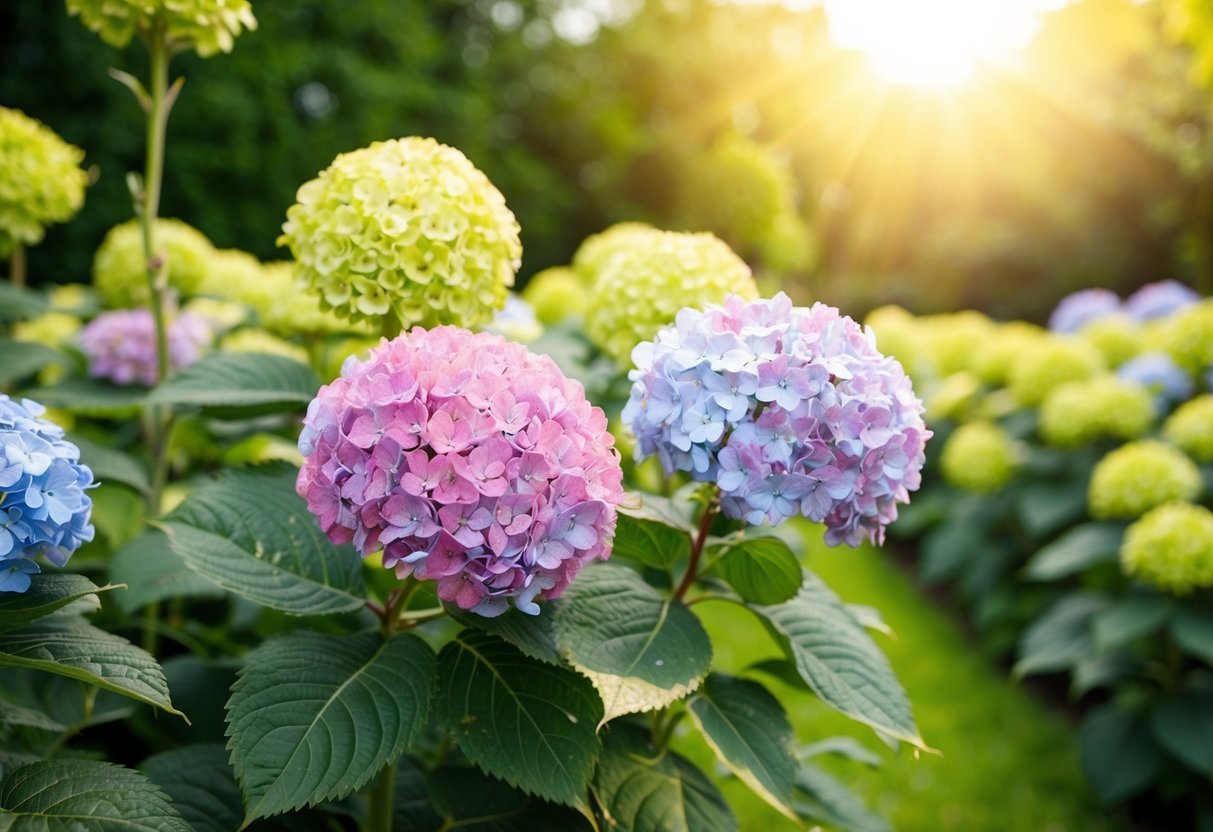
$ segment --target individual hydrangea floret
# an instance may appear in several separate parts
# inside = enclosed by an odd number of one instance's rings
[[[162,21],[170,46],[175,49],[192,49],[203,57],[232,50],[235,38],[245,30],[256,30],[257,23],[248,0],[67,0],[69,14],[79,15],[82,23],[109,44],[119,48],[126,46],[136,34],[146,38],[158,21]]]
[[[85,491],[94,483],[91,470],[79,462],[79,447],[65,439],[63,429],[43,417],[46,409],[29,399],[17,401],[0,392],[0,592],[25,592],[31,584],[31,575],[41,570],[33,558],[41,554],[57,566],[62,566],[80,545],[93,539],[94,528],[90,521],[92,503]]]
[[[1178,596],[1190,594],[1193,590],[1213,587],[1213,512],[1202,506],[1181,502],[1172,502],[1153,509],[1127,529],[1120,553],[1122,568],[1126,574]]]
[[[501,193],[461,152],[429,138],[412,137],[380,143],[337,157],[327,170],[298,189],[297,203],[289,209],[279,244],[289,246],[303,281],[323,299],[324,306],[351,320],[378,319],[391,311],[403,326],[453,323],[469,327],[486,322],[503,305],[521,260],[520,228]]]
[[[1052,390],[1067,382],[1089,379],[1105,371],[1105,364],[1101,354],[1088,342],[1072,337],[1051,337],[1028,346],[1009,372],[1008,379],[1008,389],[1015,400],[1022,406],[1034,407],[1042,403]]]
[[[1183,404],[1168,418],[1163,427],[1163,437],[1202,464],[1213,463],[1213,394],[1203,394]]]
[[[1153,440],[1140,440],[1125,445],[1107,454],[1095,467],[1088,487],[1088,503],[1091,514],[1098,519],[1134,519],[1155,507],[1170,501],[1195,499],[1203,489],[1200,471],[1190,459],[1172,446]]]
[[[897,502],[908,502],[910,491],[918,488],[926,441],[931,434],[922,421],[923,408],[899,362],[878,352],[872,334],[828,305],[798,308],[782,292],[773,299],[750,302],[733,295],[720,307],[681,310],[675,324],[633,350],[632,390],[621,417],[637,438],[637,459],[657,455],[667,473],[686,470],[694,479],[719,485],[723,512],[747,522],[776,524],[799,514],[826,525],[826,542],[857,545],[864,539],[883,541],[884,527],[897,517]]]
[[[1150,390],[1154,395],[1160,412],[1165,411],[1173,403],[1185,400],[1192,395],[1193,385],[1192,378],[1165,353],[1159,352],[1149,352],[1138,356],[1119,366],[1116,371],[1116,376],[1122,380],[1138,384]]]
[[[1124,312],[1137,321],[1143,321],[1167,317],[1199,301],[1200,297],[1194,290],[1175,280],[1165,280],[1144,286],[1128,297],[1124,305]]]
[[[1157,415],[1152,393],[1145,387],[1107,374],[1092,379],[1067,383],[1057,387],[1048,395],[1040,409],[1040,432],[1048,443],[1060,447],[1073,447],[1104,437],[1126,440],[1139,438],[1149,430]]]
[[[570,317],[581,317],[586,310],[588,282],[582,279],[575,270],[569,267],[556,266],[538,272],[528,281],[522,292],[522,296],[533,308],[540,322],[546,326],[553,326]]]
[[[73,217],[83,204],[88,175],[79,166],[85,156],[83,151],[65,141],[40,122],[17,110],[0,107],[0,258],[9,256],[16,245],[29,246],[41,242],[47,226],[64,222]]]
[[[130,220],[111,229],[94,255],[93,270],[94,283],[102,302],[107,308],[124,309],[148,305],[150,298],[148,283],[148,269],[141,226],[138,220]],[[212,244],[202,233],[185,223],[174,219],[161,219],[156,222],[154,240],[156,249],[164,259],[168,286],[180,296],[187,297],[197,294],[204,283],[216,253]]]
[[[622,489],[620,460],[602,410],[589,404],[579,383],[565,378],[553,361],[493,334],[444,326],[430,331],[420,328],[380,344],[364,362],[351,357],[336,380],[322,388],[309,407],[298,447],[306,458],[296,487],[328,536],[336,542],[351,542],[364,556],[382,548],[384,565],[399,575],[436,581],[439,598],[484,616],[499,615],[512,603],[527,614],[538,614],[537,600],[557,597],[588,561],[609,556]]]
[[[589,307],[592,311],[586,318],[586,332],[592,342],[621,364],[625,364],[635,345],[654,337],[661,328],[674,322],[675,317],[683,307],[698,308],[723,302],[730,294],[751,300],[757,296],[757,288],[749,268],[725,243],[711,234],[655,231],[644,233],[637,231],[627,235],[627,244],[621,246],[598,266],[589,293]]]
[[[78,343],[87,358],[89,376],[109,380],[120,385],[139,383],[150,386],[158,381],[158,368],[155,323],[152,313],[146,309],[110,311],[99,315],[79,333]],[[167,332],[170,368],[176,370],[186,367],[198,359],[213,337],[212,330],[203,319],[184,312],[170,319]]]
[[[1055,333],[1075,333],[1092,322],[1104,317],[1120,314],[1122,310],[1121,300],[1117,294],[1105,288],[1091,288],[1072,293],[1061,300],[1051,313],[1048,322],[1048,328]]]
[[[999,490],[1010,480],[1016,469],[1020,454],[1014,441],[1007,432],[997,425],[989,422],[972,422],[959,427],[949,436],[941,456],[941,466],[945,480],[956,488],[982,493],[991,493]]]
[[[1206,372],[1213,366],[1213,299],[1206,299],[1176,313],[1159,328],[1159,338],[1162,347],[1176,363],[1194,375]]]

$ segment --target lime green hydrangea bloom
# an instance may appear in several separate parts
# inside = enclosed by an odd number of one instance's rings
[[[1176,313],[1168,320],[1167,325],[1159,328],[1157,334],[1163,348],[1178,365],[1195,374],[1203,372],[1213,364],[1213,299],[1206,299]]]
[[[919,330],[936,371],[941,375],[949,375],[953,373],[975,369],[974,361],[981,345],[989,341],[996,330],[996,324],[984,314],[971,310],[927,316],[918,318]]]
[[[1074,337],[1059,336],[1046,339],[1028,347],[1013,366],[1008,376],[1008,388],[1016,401],[1023,406],[1037,406],[1057,387],[1068,382],[1088,379],[1102,373],[1106,367],[1101,354],[1090,343]]]
[[[1042,327],[1022,321],[1012,321],[997,325],[989,337],[977,344],[973,362],[973,370],[983,382],[992,386],[1002,386],[1006,384],[1012,369],[1026,350],[1050,338],[1049,333]]]
[[[898,305],[886,305],[873,310],[865,317],[864,324],[874,332],[877,345],[881,352],[898,360],[908,374],[917,384],[932,374],[930,358],[925,352],[916,317]]]
[[[1178,596],[1187,595],[1194,590],[1213,586],[1213,512],[1202,506],[1181,502],[1172,502],[1153,509],[1127,529],[1120,553],[1122,568],[1126,574]]]
[[[1180,451],[1169,445],[1153,440],[1140,440],[1125,445],[1107,454],[1095,467],[1088,487],[1088,503],[1091,515],[1098,519],[1134,519],[1155,507],[1174,500],[1193,500],[1202,490],[1201,475],[1196,465]]]
[[[230,52],[238,35],[244,30],[256,30],[257,23],[248,0],[66,0],[69,14],[78,15],[85,26],[99,35],[104,42],[119,48],[126,46],[136,34],[145,36],[152,31],[158,20],[163,22],[169,43],[174,49],[192,49],[204,58],[219,52]]]
[[[264,283],[258,296],[248,302],[257,312],[261,323],[268,330],[281,336],[313,335],[343,333],[359,333],[370,334],[376,330],[373,321],[366,320],[357,322],[342,319],[334,311],[324,309],[319,298],[299,283],[294,262],[277,261],[263,264],[262,274]]]
[[[982,493],[989,493],[999,490],[1009,481],[1017,466],[1019,454],[1015,441],[1001,427],[989,422],[972,422],[959,427],[950,435],[942,452],[941,461],[943,475],[947,482],[957,488]]]
[[[64,313],[51,311],[29,320],[13,322],[11,336],[14,341],[36,343],[56,348],[70,342],[82,326],[82,322],[78,317]]]
[[[83,204],[87,175],[79,166],[85,156],[83,151],[65,141],[40,122],[17,110],[0,107],[0,257],[8,257],[17,245],[28,246],[41,242],[47,226],[67,221],[77,213]]]
[[[628,364],[633,347],[639,343],[653,338],[661,328],[672,323],[683,307],[699,308],[722,303],[730,293],[751,301],[759,294],[749,267],[721,240],[709,233],[660,232],[632,236],[631,245],[605,260],[599,268],[589,293],[590,312],[586,321],[586,331],[591,341],[621,364]]]
[[[52,311],[72,313],[96,311],[96,297],[91,287],[83,284],[74,283],[53,286],[48,293],[48,298]]]
[[[1163,427],[1163,437],[1200,463],[1213,463],[1213,394],[1203,394],[1183,404],[1168,418]]]
[[[238,249],[225,249],[211,251],[202,277],[194,290],[195,294],[223,300],[236,301],[256,310],[275,301],[275,292],[268,284],[262,263],[253,255]]]
[[[771,232],[777,217],[793,209],[792,181],[788,173],[767,148],[753,140],[736,135],[729,135],[714,143],[705,153],[695,155],[683,180],[679,211],[684,227],[713,232],[751,250]]]
[[[1144,345],[1143,337],[1139,328],[1132,320],[1122,315],[1113,315],[1100,318],[1084,326],[1078,333],[1078,337],[1090,343],[1099,351],[1108,367],[1115,368],[1141,353]]]
[[[559,266],[545,269],[532,276],[522,291],[522,298],[530,303],[541,323],[547,326],[558,324],[566,318],[582,316],[587,308],[588,284],[570,267]]]
[[[305,364],[309,363],[309,356],[304,348],[276,336],[264,330],[249,328],[243,328],[227,335],[221,341],[219,347],[222,351],[237,353],[255,353],[277,355],[293,359]]]
[[[617,255],[628,252],[641,245],[645,239],[659,236],[663,232],[647,224],[636,222],[623,222],[611,226],[602,232],[587,237],[581,244],[573,257],[572,268],[589,282],[593,281],[604,264]]]
[[[150,300],[141,226],[136,219],[111,228],[94,256],[93,273],[95,287],[104,305],[109,308],[130,308],[147,305]],[[168,285],[184,298],[196,294],[204,284],[217,253],[210,241],[200,232],[183,222],[173,219],[159,219],[155,227],[156,249],[165,257]]]
[[[960,421],[965,419],[978,403],[981,397],[981,385],[976,376],[968,372],[956,372],[935,383],[924,385],[923,396],[927,421],[931,423],[942,420]]]
[[[1156,414],[1153,397],[1146,387],[1107,374],[1090,379],[1062,384],[1049,393],[1040,409],[1040,432],[1048,443],[1060,447],[1074,447],[1101,437],[1135,439],[1144,435],[1153,424]]]
[[[183,306],[183,311],[205,320],[214,333],[223,333],[233,329],[247,322],[249,315],[249,311],[247,307],[239,302],[209,297],[199,297],[193,299]]]
[[[461,152],[429,138],[412,137],[380,143],[337,157],[329,168],[299,189],[296,203],[288,211],[279,244],[289,246],[304,280],[338,315],[356,321],[395,314],[402,326],[452,324],[469,327],[485,322],[503,305],[521,260],[520,230],[501,193]]]

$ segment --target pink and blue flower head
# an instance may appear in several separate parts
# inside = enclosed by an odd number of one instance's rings
[[[373,349],[366,361],[348,358],[339,378],[322,388],[309,407],[298,447],[306,458],[296,485],[328,536],[337,543],[350,542],[364,555],[383,549],[383,564],[402,578],[411,575],[436,582],[439,597],[488,618],[500,614],[512,603],[526,614],[539,614],[538,600],[558,597],[587,561],[609,556],[618,505],[623,498],[621,466],[602,410],[587,403],[582,385],[565,377],[553,362],[499,336],[446,326],[428,330],[417,328]]]
[[[856,546],[863,540],[883,541],[884,527],[897,517],[896,503],[909,501],[909,492],[919,487],[926,440],[931,436],[922,419],[923,408],[899,362],[877,351],[872,336],[835,308],[819,303],[810,308],[795,307],[782,292],[770,300],[747,301],[731,295],[722,307],[681,310],[674,325],[634,349],[631,393],[622,417],[637,438],[637,459],[657,455],[667,473],[686,470],[694,479],[719,485],[722,510],[729,516],[751,523],[778,524],[798,513],[827,526],[826,541]]]
[[[0,592],[25,592],[31,584],[31,575],[41,570],[32,557],[43,555],[57,566],[63,566],[78,546],[94,538],[94,528],[90,522],[92,502],[85,492],[93,483],[92,470],[79,463],[79,448],[65,439],[61,428],[42,417],[45,408],[30,400],[15,401],[5,394],[0,394]]]
[[[1167,352],[1149,352],[1135,357],[1116,368],[1116,376],[1121,379],[1142,385],[1154,393],[1160,410],[1165,410],[1171,405],[1188,399],[1192,394],[1194,386],[1192,378],[1184,369],[1177,365]]]
[[[1143,286],[1127,298],[1124,305],[1125,312],[1134,320],[1143,321],[1167,317],[1199,301],[1201,296],[1190,288],[1174,280],[1166,280]]]
[[[1074,292],[1061,300],[1051,313],[1048,322],[1048,328],[1055,333],[1075,333],[1087,325],[1103,318],[1114,316],[1123,312],[1121,301],[1117,294],[1105,288],[1091,288]]]
[[[141,309],[105,311],[94,319],[79,333],[78,341],[88,361],[88,369],[90,377],[106,379],[120,385],[139,383],[150,386],[158,381],[158,366],[154,317],[149,309]],[[170,320],[167,333],[170,365],[173,370],[184,368],[198,359],[213,337],[213,331],[205,319],[184,311]]]

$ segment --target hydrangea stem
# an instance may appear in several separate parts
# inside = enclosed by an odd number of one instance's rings
[[[169,356],[164,304],[164,279],[165,263],[158,253],[155,244],[155,227],[158,216],[163,174],[166,131],[169,108],[167,100],[169,48],[163,21],[158,18],[149,38],[151,85],[147,115],[146,155],[143,186],[138,205],[141,222],[144,253],[147,271],[151,311],[155,320],[158,380],[163,381],[169,371]]]
[[[21,243],[15,243],[10,259],[10,280],[11,284],[17,287],[25,287],[27,280],[26,255],[24,247]]]
[[[366,823],[364,828],[365,832],[392,832],[392,822],[395,773],[395,764],[389,764],[377,775],[373,781],[368,794],[369,804]]]
[[[718,505],[717,495],[713,493],[706,503],[700,517],[698,529],[692,544],[690,557],[687,570],[682,580],[676,589],[673,597],[677,600],[682,600],[688,590],[694,583],[698,575],[700,561],[704,550],[710,527]]]

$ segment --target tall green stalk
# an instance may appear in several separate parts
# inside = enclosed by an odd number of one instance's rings
[[[23,245],[19,242],[14,244],[10,259],[10,281],[12,285],[23,288],[26,284],[26,254]]]

